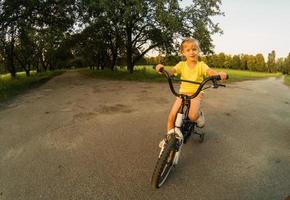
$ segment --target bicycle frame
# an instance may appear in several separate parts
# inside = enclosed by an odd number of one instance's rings
[[[182,95],[181,99],[182,97],[181,107],[180,107],[176,117],[174,131],[174,133],[178,136],[176,137],[179,141],[179,145],[173,161],[173,164],[177,166],[178,162],[182,147],[184,143],[185,137],[184,138],[185,134],[186,133],[182,132],[181,128],[183,124],[184,122],[185,124],[185,120],[189,120],[188,113],[189,115],[190,101],[190,97],[189,99],[187,95]],[[193,121],[192,123],[194,123]]]
[[[170,88],[171,92],[176,96],[181,98],[182,100],[181,106],[179,109],[176,117],[174,130],[173,132],[169,132],[168,135],[173,134],[175,134],[175,136],[179,141],[179,146],[175,155],[173,162],[174,165],[177,165],[182,147],[184,143],[184,134],[181,129],[182,125],[183,124],[185,120],[189,120],[188,113],[189,115],[190,101],[190,100],[198,96],[200,92],[206,89],[211,88],[209,87],[204,88],[204,86],[208,81],[212,81],[213,83],[213,88],[216,88],[220,86],[224,86],[225,88],[225,85],[219,84],[216,82],[221,79],[219,75],[205,78],[202,82],[197,82],[179,79],[179,81],[187,82],[195,84],[198,84],[199,86],[197,90],[194,94],[190,95],[180,94],[176,92],[173,86],[172,79],[166,70],[162,69],[159,71],[162,72],[166,77],[168,81]],[[159,156],[160,157],[162,152],[164,148],[164,145],[161,149]]]
[[[175,120],[174,129],[172,129],[167,133],[166,138],[162,140],[159,144],[161,150],[151,179],[151,183],[154,188],[160,188],[163,184],[167,178],[173,166],[177,165],[180,156],[181,150],[183,145],[192,133],[200,135],[200,142],[203,142],[204,138],[204,133],[199,133],[196,131],[194,131],[196,124],[195,122],[191,122],[189,118],[189,114],[191,99],[197,97],[200,92],[210,87],[204,87],[207,81],[213,81],[213,89],[223,85],[217,83],[217,80],[221,80],[221,76],[213,76],[205,78],[201,83],[185,80],[178,80],[181,81],[188,82],[196,84],[199,84],[197,91],[191,95],[180,94],[176,92],[174,88],[172,83],[172,79],[167,71],[166,72],[163,68],[159,68],[159,72],[163,73],[166,77],[168,81],[171,90],[173,94],[181,99],[181,105],[178,110],[177,115]]]

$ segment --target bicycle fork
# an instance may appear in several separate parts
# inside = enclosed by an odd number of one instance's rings
[[[173,165],[177,165],[181,151],[183,143],[184,138],[182,133],[180,129],[181,126],[183,121],[184,116],[185,115],[181,113],[177,113],[177,116],[175,122],[175,126],[173,130],[167,133],[167,136],[170,136],[171,134],[175,134],[175,136],[178,140],[177,148],[176,151],[173,162]],[[161,148],[159,156],[159,159],[165,147],[166,143],[163,139],[158,146]]]

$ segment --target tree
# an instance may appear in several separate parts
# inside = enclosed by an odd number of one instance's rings
[[[123,20],[124,14],[120,8],[122,1],[110,1],[106,0],[93,2],[88,0],[81,0],[80,3],[79,9],[81,20],[86,26],[81,34],[86,35],[86,37],[80,37],[84,40],[80,43],[88,43],[88,40],[90,40],[89,45],[94,55],[90,55],[96,63],[98,69],[101,64],[102,70],[106,64],[110,65],[111,70],[113,70],[119,57],[120,57],[125,50],[125,40],[126,36],[124,30]],[[80,48],[86,48],[84,45]],[[94,43],[96,45],[91,45]],[[79,48],[80,46],[76,47]]]
[[[97,0],[75,0],[59,1],[55,0],[47,1],[41,0],[37,1],[33,0],[20,1],[14,0],[0,0],[0,52],[5,67],[15,78],[18,64],[29,74],[31,69],[36,67],[37,71],[69,66],[71,61],[79,65],[89,66],[103,69],[107,65],[113,70],[115,65],[125,60],[128,71],[132,74],[135,64],[147,53],[153,49],[157,50],[162,54],[175,55],[179,44],[182,37],[195,37],[200,41],[202,52],[208,54],[213,52],[213,47],[211,35],[215,33],[222,33],[221,28],[210,19],[214,16],[223,14],[220,10],[221,0],[193,0],[191,5],[185,8],[181,8],[178,0]],[[77,32],[73,25],[79,25],[81,31]],[[173,62],[176,58],[172,55],[169,60]]]
[[[28,0],[24,1],[10,0],[2,0],[0,3],[0,39],[1,53],[4,58],[5,65],[11,74],[12,78],[16,78],[16,69],[15,65],[16,59],[27,70],[27,66],[20,57],[24,56],[21,45],[27,45],[28,40],[33,43],[40,44],[36,39],[37,32],[40,32],[49,30],[54,33],[61,31],[62,33],[68,30],[74,24],[75,8],[75,0],[59,1],[42,1]],[[16,57],[16,44],[17,46],[17,53],[23,54]],[[39,53],[39,55],[43,56],[43,52]],[[34,31],[36,34],[29,34]],[[24,59],[28,62],[26,57]]]
[[[276,54],[274,50],[272,50],[272,52],[268,54],[268,60],[267,65],[269,73],[270,72],[276,72],[277,70],[275,66],[275,58]]]
[[[193,1],[192,5],[184,9],[180,8],[178,0],[157,0],[153,1],[149,0],[123,0],[112,0],[114,1],[104,0],[95,2],[87,0],[83,0],[80,4],[80,8],[83,22],[88,26],[95,26],[97,24],[101,24],[106,34],[103,38],[105,46],[108,46],[108,54],[112,61],[112,66],[116,57],[121,56],[122,52],[125,52],[127,67],[128,71],[132,73],[136,62],[142,58],[147,52],[153,49],[158,49],[160,52],[170,54],[178,48],[178,39],[185,36],[195,37],[199,39],[204,53],[210,53],[213,47],[210,35],[214,33],[221,32],[217,24],[213,23],[210,18],[216,15],[222,14],[219,9],[220,1],[216,0],[207,1],[203,0],[197,0]],[[101,32],[101,29],[95,29],[95,32]]]
[[[29,31],[29,30],[22,27],[19,31],[18,41],[16,46],[15,49],[15,57],[18,62],[21,66],[24,71],[26,72],[26,76],[30,76],[30,72],[32,64],[34,63],[35,55],[35,45],[32,40],[32,31]]]
[[[284,74],[285,73],[284,68],[285,70],[285,66],[286,58],[278,58],[276,62],[277,69],[278,71],[283,73]]]
[[[1,54],[3,55],[4,59],[4,66],[5,64],[7,70],[11,73],[11,77],[14,78],[16,77],[16,72],[14,54],[15,43],[17,35],[17,20],[22,18],[20,17],[22,17],[21,9],[17,7],[19,7],[19,2],[18,4],[16,0],[13,0],[9,1],[0,1],[0,44]]]
[[[164,60],[164,64],[165,63],[168,65],[173,65],[173,66],[177,64],[175,63],[177,63],[181,60],[180,56],[171,54],[172,55],[167,55]],[[155,64],[161,63],[159,62]]]
[[[223,63],[224,68],[229,68],[227,69],[232,68],[232,59],[231,55],[225,55],[224,65]]]
[[[249,56],[244,54],[242,54],[241,57],[240,69],[245,70],[249,69],[248,68],[248,62],[247,61]]]
[[[248,55],[247,58],[247,64],[248,70],[253,71],[255,71],[256,67],[256,61],[255,56],[251,55]]]
[[[216,67],[214,68],[220,67],[218,63],[219,63],[218,60],[218,55],[214,54],[210,55],[207,55],[204,60],[210,67]]]
[[[54,66],[58,63],[59,52],[58,52],[67,36],[74,24],[76,19],[77,13],[77,9],[76,0],[57,1],[53,0],[54,1],[39,1],[38,8],[35,12],[36,12],[38,17],[33,18],[33,27],[36,31],[34,38],[37,52],[36,53],[40,63],[44,71],[48,69],[52,70],[58,66]]]
[[[214,23],[212,20],[212,16],[224,15],[224,13],[220,11],[221,0],[193,0],[191,5],[183,11],[183,15],[185,15],[185,22],[183,25],[185,28],[184,32],[186,36],[194,37],[200,41],[201,47],[202,52],[207,55],[213,53],[214,44],[213,46],[211,35],[218,33],[222,34],[223,33],[218,23]]]
[[[285,62],[284,67],[282,72],[284,73],[282,74],[289,74],[290,72],[290,52],[285,60]]]
[[[234,55],[232,59],[232,68],[235,69],[241,69],[241,61],[240,56],[236,55]]]
[[[264,57],[261,53],[256,55],[256,60],[255,71],[259,71],[261,72],[266,71],[266,64],[264,58]]]
[[[222,52],[217,55],[216,67],[220,68],[224,68],[225,66],[224,65],[226,56],[225,53]]]
[[[1,73],[5,72],[4,63],[4,59],[1,54],[0,52],[0,73]]]
[[[135,63],[149,51],[154,48],[158,48],[162,51],[170,52],[173,48],[173,43],[174,33],[178,32],[182,27],[182,22],[180,9],[177,1],[173,0],[159,1],[161,0],[153,1],[129,0],[131,1],[124,1],[124,4],[120,3],[120,8],[124,14],[123,17],[124,21],[122,21],[126,37],[126,47],[127,67],[129,72],[132,74]],[[134,48],[136,51],[134,52]]]

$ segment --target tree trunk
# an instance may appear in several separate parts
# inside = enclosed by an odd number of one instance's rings
[[[22,68],[25,72],[27,77],[31,76],[30,75],[30,63],[26,61],[22,61],[16,54],[15,57],[20,64]]]
[[[14,58],[9,56],[8,61],[8,67],[7,67],[10,74],[11,74],[11,78],[14,79],[16,78],[16,70],[14,64]]]
[[[10,43],[10,47],[7,52],[7,68],[11,75],[11,78],[14,79],[16,78],[16,69],[14,63],[14,46],[15,44],[13,35],[12,34],[12,39]]]
[[[102,59],[101,65],[100,66],[101,70],[104,70],[105,68],[105,63]]]
[[[31,66],[30,61],[28,64],[27,62],[27,66],[26,70],[27,68],[26,72],[26,76],[29,77],[30,77]]]
[[[101,55],[100,64],[101,71],[102,70],[104,70],[106,65],[106,56],[103,52]]]
[[[14,79],[16,78],[16,71],[14,63],[14,57],[10,55],[9,54],[8,59],[7,68],[10,74],[11,74],[11,78]]]
[[[28,77],[30,77],[30,69],[26,69],[28,70],[25,70],[27,78]]]
[[[38,59],[35,66],[36,70],[37,71],[35,72],[40,73],[39,63]]]
[[[113,53],[112,57],[111,70],[114,71],[114,68],[116,64],[117,56],[117,50],[114,50]]]
[[[54,71],[55,70],[54,66],[50,61],[49,65],[49,69],[50,71]]]
[[[96,69],[99,70],[100,68],[100,64],[101,60],[100,62],[101,57],[99,53],[97,55],[97,62]]]
[[[96,69],[99,70],[100,68],[100,61],[98,59]]]
[[[40,58],[41,64],[44,71],[45,73],[47,70],[47,66],[44,59],[42,58]]]
[[[127,53],[126,51],[127,55],[127,69],[130,74],[134,73],[133,72],[133,67],[134,67],[133,63],[133,59],[132,44],[132,31],[131,26],[127,26],[126,28],[127,38],[127,43],[126,47]]]
[[[133,66],[134,66],[136,62],[140,60],[148,51],[158,46],[159,44],[160,43],[155,43],[157,44],[154,44],[149,47],[145,50],[138,56],[133,59]]]

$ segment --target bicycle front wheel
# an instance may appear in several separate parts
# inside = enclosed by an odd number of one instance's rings
[[[177,141],[178,141],[176,137],[173,134],[169,136],[169,139],[167,143],[166,143],[162,153],[157,162],[151,179],[151,184],[153,188],[159,188],[163,185],[167,178],[173,166],[173,162],[176,152]]]

